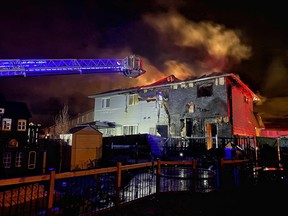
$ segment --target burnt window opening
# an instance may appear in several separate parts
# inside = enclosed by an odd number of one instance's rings
[[[186,105],[188,113],[194,113],[195,109],[195,104],[192,102],[191,102],[187,104]]]
[[[187,137],[191,137],[193,132],[192,129],[193,131],[193,120],[191,118],[187,118],[186,121],[186,135]]]
[[[158,125],[156,126],[157,132],[161,135],[159,136],[163,137],[167,138],[168,136],[168,125]]]
[[[212,96],[213,92],[213,84],[209,83],[211,84],[206,84],[198,85],[197,88],[197,97],[207,97]]]

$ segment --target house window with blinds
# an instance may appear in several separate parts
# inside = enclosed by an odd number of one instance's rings
[[[123,126],[123,135],[129,135],[138,134],[138,126],[133,126],[129,125],[131,126]]]
[[[138,96],[138,94],[131,94],[133,95],[129,95],[129,105],[135,105],[139,103]]]

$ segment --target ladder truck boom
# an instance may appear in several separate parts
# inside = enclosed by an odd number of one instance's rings
[[[4,59],[0,60],[0,77],[18,77],[16,76],[25,77],[45,76],[58,75],[85,74],[106,73],[119,73],[129,78],[136,78],[141,75],[145,73],[145,71],[142,67],[142,59],[141,59],[135,55],[130,55],[123,59]]]

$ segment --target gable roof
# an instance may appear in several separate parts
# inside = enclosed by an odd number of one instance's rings
[[[177,78],[173,75],[168,76],[155,82],[151,84],[133,87],[131,88],[121,89],[117,89],[100,93],[95,95],[89,96],[89,98],[93,98],[97,97],[115,95],[115,93],[120,94],[128,93],[133,91],[136,90],[154,87],[158,87],[172,85],[178,83],[189,82],[193,81],[197,82],[215,78],[220,77],[229,77],[241,86],[247,91],[251,94],[254,100],[258,100],[259,99],[257,95],[245,84],[242,82],[238,76],[232,73],[227,74],[227,73],[218,72],[214,72],[209,74],[205,74],[199,77],[195,76],[190,77],[184,80],[181,80]]]
[[[99,133],[102,133],[100,132],[96,129],[90,125],[86,125],[88,124],[84,125],[79,125],[74,127],[69,130],[70,131],[68,132],[73,134],[79,131],[84,130],[88,130],[95,131]]]
[[[177,78],[173,75],[170,75],[151,84],[140,86],[138,86],[138,88],[149,87],[157,86],[161,85],[170,84],[168,83],[173,83],[181,81],[183,81]]]
[[[4,97],[1,97],[0,100],[0,108],[4,108],[5,109],[4,114],[3,116],[5,117],[22,118],[31,118],[32,116],[28,108],[27,104],[23,102],[11,101],[6,100]]]
[[[170,75],[155,82],[151,84],[139,86],[135,86],[130,88],[120,89],[116,89],[104,92],[95,95],[87,96],[90,98],[94,98],[98,96],[104,96],[114,95],[115,93],[120,94],[122,94],[130,92],[134,90],[156,86],[159,86],[167,84],[176,82],[181,81],[181,80],[177,78],[173,75]]]

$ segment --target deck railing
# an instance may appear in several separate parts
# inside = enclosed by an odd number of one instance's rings
[[[96,214],[135,200],[154,195],[158,193],[178,191],[188,191],[205,193],[219,189],[220,185],[219,174],[219,161],[215,160],[209,160],[201,161],[197,160],[187,161],[159,161],[129,165],[122,165],[119,161],[116,167],[110,167],[62,173],[56,173],[55,170],[50,170],[50,174],[9,179],[4,179],[0,180],[0,215],[73,215]]]

